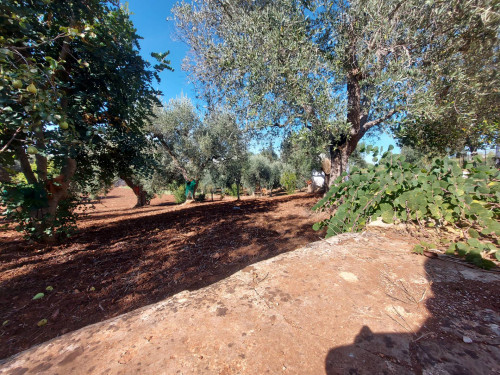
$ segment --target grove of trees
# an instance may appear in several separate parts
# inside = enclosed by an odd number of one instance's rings
[[[98,193],[120,178],[135,192],[138,207],[148,204],[154,194],[174,189],[179,192],[183,184],[194,180],[194,190],[213,193],[217,187],[238,197],[242,186],[250,193],[283,187],[288,193],[307,186],[313,170],[325,170],[329,186],[351,167],[370,168],[357,146],[363,138],[380,130],[392,131],[408,159],[421,161],[431,156],[498,147],[500,98],[498,76],[500,5],[492,0],[408,1],[388,0],[300,0],[236,0],[179,2],[173,10],[178,36],[190,46],[185,66],[205,107],[201,111],[185,96],[162,104],[161,93],[153,87],[163,69],[171,70],[168,53],[152,53],[157,65],[152,66],[140,56],[138,35],[127,9],[116,0],[64,1],[22,0],[0,3],[0,165],[1,201],[7,219],[15,222],[32,239],[50,241],[71,234],[76,219],[75,208],[84,196]],[[262,138],[262,130],[273,131],[282,138],[279,148],[271,144],[259,152],[250,141]]]

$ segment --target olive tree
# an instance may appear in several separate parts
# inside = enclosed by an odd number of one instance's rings
[[[255,154],[250,155],[248,163],[244,171],[243,178],[243,184],[249,191],[253,193],[257,190],[267,189],[272,196],[272,190],[279,187],[282,165],[278,160],[271,160],[263,154]]]
[[[244,159],[245,147],[242,141],[242,133],[232,115],[222,110],[212,110],[202,119],[198,114],[194,106],[188,98],[183,97],[170,101],[162,107],[157,107],[149,129],[165,156],[176,170],[180,173],[186,182],[195,180],[194,192],[196,192],[197,186],[205,171],[210,168],[221,168],[232,169]]]
[[[255,127],[283,127],[300,128],[304,134],[320,139],[328,150],[331,162],[330,173],[331,182],[346,169],[348,158],[364,135],[372,130],[425,109],[436,109],[428,104],[433,100],[427,93],[431,80],[438,80],[447,73],[436,69],[430,70],[424,67],[438,65],[453,72],[454,62],[450,55],[440,55],[443,44],[449,44],[449,50],[460,54],[460,41],[476,33],[473,27],[462,27],[469,17],[484,19],[486,14],[494,20],[497,15],[490,0],[472,1],[428,1],[372,0],[300,1],[296,0],[258,1],[239,0],[211,1],[194,0],[191,4],[179,3],[173,10],[179,36],[192,48],[184,66],[190,73],[201,94],[211,101],[220,101],[231,105],[239,115],[241,121]],[[494,21],[481,23],[483,29],[494,30],[495,26]],[[467,16],[450,18],[449,14],[463,14]],[[461,27],[454,27],[453,21],[459,23]],[[429,22],[437,26],[427,28]]]
[[[422,15],[433,46],[427,50],[420,68],[427,79],[426,89],[420,93],[419,108],[412,111],[396,125],[396,133],[402,144],[415,148],[423,152],[444,154],[456,153],[466,149],[473,154],[483,148],[492,148],[499,142],[500,122],[500,101],[498,63],[500,56],[499,31],[500,25],[500,3],[491,1],[467,1],[439,2]]]
[[[236,186],[236,194],[238,201],[240,198],[240,188],[242,181],[244,170],[248,162],[248,152],[247,148],[248,142],[248,135],[242,131],[241,127],[238,126],[234,115],[228,111],[220,110],[211,113],[207,119],[209,126],[213,129],[221,129],[216,132],[223,138],[219,139],[219,149],[217,157],[212,164],[211,169],[212,176],[217,176],[217,180],[224,187],[231,187],[234,183]]]

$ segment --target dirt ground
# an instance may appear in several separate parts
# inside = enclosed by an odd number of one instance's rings
[[[199,289],[181,292],[158,302],[61,336],[0,362],[0,375],[104,374],[154,374],[253,375],[257,374],[398,375],[500,375],[500,274],[495,271],[484,271],[443,255],[428,257],[411,253],[414,241],[403,228],[378,226],[361,233],[346,233],[336,237],[309,243],[305,246],[250,265],[226,278]],[[284,198],[284,205],[303,198]]]
[[[320,217],[309,209],[317,202],[318,196],[302,193],[286,196],[254,198],[246,197],[239,203],[229,196],[222,201],[175,205],[172,195],[154,199],[148,207],[134,209],[135,197],[129,188],[116,188],[109,193],[88,216],[79,221],[80,233],[61,245],[44,247],[26,244],[15,231],[0,232],[0,325],[0,358],[4,358],[60,335],[164,299],[183,290],[194,290],[216,282],[251,264],[300,247],[318,239],[319,235],[310,228]],[[46,296],[38,300],[31,299],[41,291]],[[36,324],[44,319],[48,321],[42,328]],[[50,286],[52,291],[45,290]]]

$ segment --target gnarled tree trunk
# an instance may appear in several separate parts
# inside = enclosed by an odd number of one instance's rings
[[[343,135],[338,139],[333,139],[330,148],[330,158],[331,162],[329,178],[329,186],[331,186],[337,177],[339,177],[347,168],[349,157],[355,149],[360,140],[366,131],[363,126],[366,121],[366,116],[362,116],[361,103],[361,88],[360,83],[362,76],[357,67],[357,61],[353,50],[350,63],[352,68],[347,77],[347,94],[348,104],[347,121],[351,126],[349,135]]]
[[[132,190],[136,196],[137,200],[137,204],[133,207],[142,207],[150,204],[147,193],[144,189],[142,185],[138,183],[134,183],[133,179],[125,176],[120,176],[121,179],[125,181],[125,182]]]
[[[347,170],[349,156],[353,153],[359,142],[369,129],[391,118],[397,111],[395,110],[390,110],[383,116],[375,120],[368,121],[369,105],[368,108],[362,108],[361,99],[361,83],[364,78],[363,74],[360,70],[356,55],[356,48],[354,43],[349,50],[349,61],[348,63],[349,71],[347,75],[347,121],[350,125],[350,132],[346,135],[342,135],[339,139],[333,138],[330,147],[330,153],[331,167],[329,177],[329,186],[331,186],[337,177]]]

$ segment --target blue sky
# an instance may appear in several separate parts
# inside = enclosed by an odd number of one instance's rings
[[[173,35],[175,30],[173,21],[166,21],[172,15],[170,11],[176,2],[171,0],[166,1],[160,0],[128,0],[129,9],[132,13],[131,18],[139,34],[144,39],[140,41],[141,49],[141,56],[152,63],[155,61],[151,56],[151,52],[161,52],[170,51],[169,59],[174,72],[164,71],[161,75],[161,82],[158,88],[163,92],[164,100],[168,100],[179,96],[183,93],[193,99],[195,98],[194,87],[188,83],[188,79],[186,73],[182,71],[181,67],[182,61],[188,50],[187,46],[182,42],[178,41],[174,41]]]
[[[170,11],[177,1],[173,0],[128,0],[129,9],[132,13],[131,18],[139,34],[144,39],[140,41],[141,49],[141,54],[143,58],[154,64],[154,59],[150,57],[152,52],[161,52],[170,51],[169,59],[174,72],[166,71],[161,74],[161,81],[158,88],[163,92],[163,97],[165,101],[178,97],[182,94],[186,95],[195,101],[195,94],[193,85],[189,83],[187,75],[181,68],[182,61],[189,49],[183,42],[174,40],[174,33],[175,29],[173,21],[167,21],[172,15]],[[366,143],[382,146],[386,149],[390,143],[396,146],[393,138],[387,134],[381,134],[377,137],[372,137],[362,140]],[[399,148],[396,147],[395,152],[399,152]],[[267,146],[267,142],[263,145]]]

